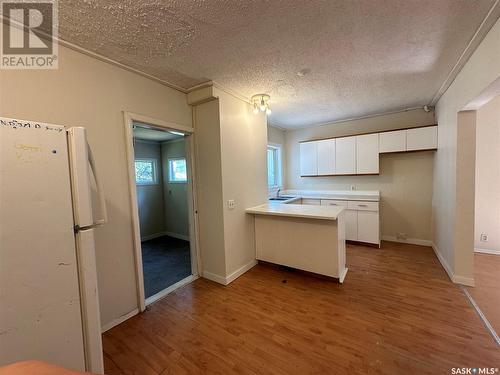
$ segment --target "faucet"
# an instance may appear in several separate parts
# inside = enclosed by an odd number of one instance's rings
[[[277,190],[276,197],[279,198],[280,196],[280,194],[281,188],[278,188]]]

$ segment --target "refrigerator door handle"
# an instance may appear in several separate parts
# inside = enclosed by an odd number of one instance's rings
[[[105,199],[104,191],[100,182],[97,171],[95,162],[92,151],[89,145],[87,144],[89,164],[95,181],[97,190],[101,213],[102,217],[94,222],[94,225],[102,225],[108,222],[107,209]]]

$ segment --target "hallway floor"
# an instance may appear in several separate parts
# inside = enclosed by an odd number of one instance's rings
[[[190,242],[168,236],[163,236],[154,239],[142,242],[142,255],[145,293],[146,299],[154,295],[181,280],[191,275]]]
[[[204,279],[199,279],[177,290],[151,306],[149,310],[106,332],[103,337],[106,374],[299,374],[448,374],[456,367],[499,367],[500,351],[460,288],[451,283],[431,248],[385,242],[381,249],[351,245],[347,249],[348,274],[342,286],[334,280],[262,264],[258,265],[226,287]]]
[[[480,253],[474,253],[474,269],[475,287],[466,287],[472,297],[492,326],[496,333],[500,335],[500,256]]]

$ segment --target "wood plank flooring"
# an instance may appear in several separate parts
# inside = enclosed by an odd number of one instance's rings
[[[467,288],[472,297],[488,320],[499,336],[500,334],[500,255],[474,253],[474,269],[475,287],[469,287]]]
[[[340,285],[331,280],[260,264],[226,287],[201,278],[152,305],[150,309],[103,334],[106,374],[358,374],[451,374],[451,367],[500,367],[500,351],[459,288],[452,284],[430,248],[385,242],[382,249],[348,245],[348,273],[344,284]]]

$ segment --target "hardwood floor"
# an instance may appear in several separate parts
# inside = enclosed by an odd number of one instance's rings
[[[204,279],[200,279],[178,290],[152,306],[149,310],[103,334],[106,374],[380,374],[451,374],[451,367],[500,367],[500,351],[459,288],[452,284],[430,248],[385,242],[382,249],[348,245],[348,273],[343,286],[327,279],[266,265],[258,265],[231,284],[225,287]]]
[[[475,287],[469,287],[467,288],[472,297],[497,333],[500,335],[500,256],[480,253],[474,253],[474,269]]]

